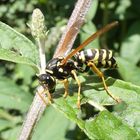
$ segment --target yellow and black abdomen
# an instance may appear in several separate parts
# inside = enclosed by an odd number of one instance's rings
[[[99,68],[116,68],[117,66],[115,58],[114,58],[111,50],[101,49],[86,49],[88,50],[84,50],[76,54],[76,58],[79,65],[80,66],[82,66],[82,64],[87,64],[88,62],[92,62]]]

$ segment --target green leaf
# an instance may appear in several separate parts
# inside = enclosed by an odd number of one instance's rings
[[[70,124],[70,121],[67,119],[60,113],[56,110],[51,107],[48,107],[46,110],[45,114],[44,115],[41,119],[32,138],[32,140],[44,140],[48,139],[57,140],[65,140],[65,136],[67,131]],[[45,129],[45,133],[41,133],[44,132]]]
[[[140,138],[135,131],[135,130],[132,129],[122,121],[120,120],[116,117],[107,111],[102,111],[95,119],[86,121],[85,126],[86,131],[89,133],[89,137],[91,137],[91,139],[96,139],[113,140],[118,139],[118,135],[119,137],[119,139],[128,139],[126,140],[136,139]],[[92,132],[96,132],[96,134],[94,133]]]
[[[86,16],[87,21],[91,21],[94,17],[97,11],[98,5],[98,0],[94,0],[91,5],[89,10],[88,11],[87,15]]]
[[[140,59],[140,54],[139,56],[140,48],[140,31],[139,24],[140,26],[140,21],[135,22],[133,25],[132,25],[128,31],[128,33],[125,39],[122,43],[121,48],[121,57],[122,57],[135,64],[137,64]]]
[[[12,126],[21,122],[22,122],[21,119],[21,117],[19,116],[13,116],[15,115],[11,116],[13,115],[11,114],[7,111],[3,109],[0,109],[0,118],[6,121],[9,121],[10,124],[12,124]]]
[[[132,25],[128,31],[127,35],[121,46],[121,53],[120,51],[121,57],[119,57],[117,61],[118,61],[118,65],[119,67],[118,69],[120,74],[124,80],[129,81],[137,85],[140,85],[140,79],[139,75],[140,71],[139,67],[136,65],[139,63],[140,57],[139,53],[140,51],[140,46],[139,48],[140,40],[140,29],[139,27],[140,21],[135,22],[133,25]]]
[[[140,74],[139,76],[140,72],[140,68],[135,65],[135,64],[130,61],[130,60],[119,57],[118,59],[117,57],[118,68],[119,66],[118,70],[122,78],[126,81],[132,82],[133,83],[137,85],[140,85]]]
[[[3,60],[4,60],[17,63],[26,64],[32,66],[37,72],[38,70],[38,68],[36,64],[30,59],[26,57],[21,56],[14,52],[10,51],[6,49],[0,48],[0,59]]]
[[[55,103],[53,104],[52,105],[61,112],[69,119],[77,124],[85,133],[90,139],[107,139],[113,140],[111,139],[116,139],[116,136],[119,136],[120,139],[129,139],[127,138],[134,139],[140,139],[139,130],[140,130],[139,125],[135,125],[140,121],[140,117],[133,117],[130,119],[130,116],[132,116],[132,114],[140,114],[140,108],[139,110],[140,102],[140,87],[134,85],[130,83],[124,82],[120,80],[116,80],[111,78],[109,78],[106,82],[109,88],[109,89],[113,95],[118,96],[123,101],[121,105],[125,104],[127,108],[121,109],[123,110],[115,111],[115,110],[111,113],[107,111],[102,111],[96,116],[90,117],[90,119],[83,120],[81,115],[79,115],[83,112],[80,112],[79,108],[78,110],[76,105],[77,99],[77,90],[76,85],[71,85],[69,91],[70,91],[70,95],[73,94],[71,97],[67,97],[67,99],[61,98],[57,98],[62,92],[62,86],[58,86],[57,92],[55,93],[56,97],[54,100]],[[100,106],[111,105],[116,107],[118,104],[110,98],[107,94],[103,89],[103,85],[99,82],[99,78],[94,76],[84,77],[80,77],[83,86],[82,87],[82,93],[84,97],[82,99],[82,104],[88,103],[92,102],[97,104],[97,106],[95,107]],[[94,112],[94,107],[93,110],[90,110]],[[93,82],[94,79],[94,84]],[[130,120],[128,121],[129,118]]]
[[[13,127],[14,126],[12,122],[6,120],[0,119],[0,131],[1,131],[10,127]]]
[[[30,65],[37,68],[37,65],[39,65],[38,51],[36,46],[28,39],[23,35],[19,33],[13,29],[9,26],[1,22],[0,23],[0,43],[1,49],[0,51],[3,51],[0,54],[0,58],[4,60],[12,61],[13,62],[20,63],[21,60],[21,63]],[[9,59],[8,57],[9,55]]]
[[[23,79],[24,85],[29,85],[27,86],[31,85],[32,82],[33,84],[32,77],[35,76],[35,71],[31,68],[33,67],[26,66],[25,68],[25,66],[21,64],[17,64],[15,67],[15,72],[13,77],[15,77],[13,78],[17,80],[18,79]]]
[[[124,0],[120,0],[119,3],[119,4],[116,9],[115,13],[118,15],[120,20],[124,20],[125,17],[126,19],[126,14],[128,9],[131,5],[131,0],[126,0],[128,1]]]
[[[6,131],[1,132],[1,135],[2,139],[9,140],[17,140],[21,129],[21,126],[17,126],[13,128]]]
[[[26,92],[23,90],[18,86],[14,83],[15,82],[7,78],[1,77],[0,78],[0,90],[1,88],[0,93],[0,107],[11,109],[17,109],[21,111],[22,112],[26,112],[28,109],[32,99],[32,95],[31,97],[30,93]]]

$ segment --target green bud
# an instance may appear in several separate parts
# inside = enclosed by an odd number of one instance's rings
[[[45,24],[44,16],[40,10],[41,9],[36,8],[33,12],[32,17],[31,27],[31,31],[33,36],[34,37],[38,39],[42,39],[46,37],[47,30]]]

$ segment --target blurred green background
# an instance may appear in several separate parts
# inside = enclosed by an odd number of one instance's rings
[[[86,18],[85,24],[81,29],[74,46],[76,47],[94,32],[103,26],[110,22],[115,20],[119,21],[119,26],[87,46],[87,48],[107,48],[113,50],[115,54],[118,63],[119,69],[111,71],[109,70],[105,72],[106,75],[111,76],[117,79],[121,79],[132,83],[139,86],[140,84],[140,7],[140,0],[93,0],[94,2]],[[16,140],[21,128],[22,123],[34,96],[34,92],[36,87],[38,83],[36,79],[35,72],[31,67],[25,65],[17,64],[0,60],[0,129],[0,140]],[[28,28],[27,23],[30,24],[32,12],[35,8],[39,8],[44,13],[47,29],[49,30],[49,34],[46,43],[46,61],[52,58],[55,49],[67,22],[70,16],[75,4],[75,0],[68,0],[70,1],[62,0],[0,0],[0,21],[4,22],[26,36],[34,42],[34,40],[31,35],[29,27]],[[73,123],[68,120],[60,113],[56,110],[51,107],[49,107],[46,111],[41,120],[33,136],[33,140],[43,140],[47,139],[60,140],[74,140],[88,139],[86,135]]]

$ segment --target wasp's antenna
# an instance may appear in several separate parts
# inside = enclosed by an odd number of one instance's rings
[[[92,35],[87,39],[78,47],[69,54],[61,63],[63,66],[67,61],[69,59],[79,51],[89,44],[91,42],[97,38],[98,37],[105,33],[114,27],[118,25],[118,21],[115,21],[111,23],[106,25],[106,26],[102,28]]]

